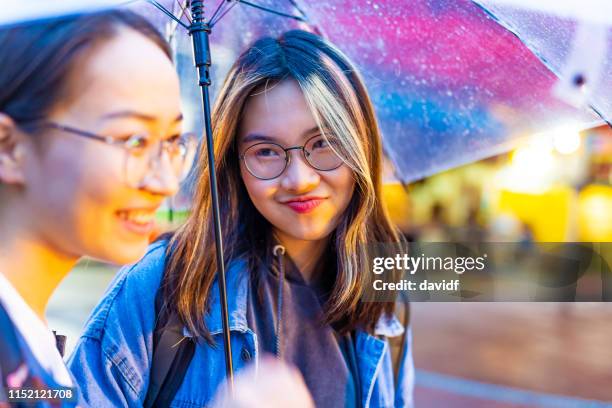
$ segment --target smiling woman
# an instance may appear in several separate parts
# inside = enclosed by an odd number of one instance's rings
[[[274,233],[296,261],[304,255],[307,260],[311,255],[302,248],[304,242],[318,242],[328,238],[339,222],[353,196],[355,180],[351,169],[334,150],[332,146],[340,147],[334,135],[321,132],[309,108],[298,83],[293,80],[286,80],[249,99],[246,105],[239,132],[238,143],[241,154],[241,176],[251,201],[260,214],[272,224]],[[311,274],[311,268],[300,265],[302,274]],[[265,137],[268,142],[252,142],[262,139],[262,135],[274,135]],[[301,145],[287,148],[282,146]],[[260,136],[254,139],[253,135]]]
[[[49,99],[49,106],[25,109],[27,95],[9,93],[0,117],[4,136],[3,163],[13,163],[4,178],[2,186],[3,212],[12,214],[11,229],[22,230],[21,219],[34,226],[35,234],[66,257],[77,258],[84,254],[118,263],[133,261],[145,252],[153,214],[164,198],[175,193],[178,187],[177,175],[171,171],[165,159],[156,164],[168,166],[162,170],[149,163],[157,152],[154,146],[180,132],[180,122],[176,121],[180,105],[178,79],[161,37],[155,42],[139,31],[118,23],[109,23],[106,41],[103,32],[89,33],[91,44],[87,47],[73,39],[59,47],[58,53],[72,56],[68,61],[54,61],[59,67],[52,71],[53,63],[40,64],[40,73],[24,80],[23,89],[35,98],[39,78],[58,78],[57,99]],[[18,66],[11,66],[15,56],[9,55],[4,70],[17,70]],[[140,161],[151,169],[136,171],[131,163]],[[8,82],[17,74],[8,72],[1,77]],[[45,90],[45,95],[54,92],[52,88]],[[109,70],[108,61],[113,61],[113,68]],[[15,45],[14,37],[6,39]]]
[[[73,383],[55,347],[54,338],[44,322],[46,305],[53,290],[83,255],[114,263],[134,262],[145,253],[156,210],[165,198],[175,193],[193,148],[190,136],[181,134],[179,86],[167,44],[150,23],[132,13],[115,11],[39,22],[26,28],[17,26],[0,31],[0,186],[0,405],[12,396],[3,394],[6,387],[22,389],[44,385],[52,390],[74,387]],[[75,405],[77,392],[60,393],[59,405]]]

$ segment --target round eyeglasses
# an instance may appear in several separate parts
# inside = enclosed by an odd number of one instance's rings
[[[285,148],[278,143],[270,142],[262,142],[251,145],[239,156],[243,161],[248,172],[255,177],[262,180],[270,180],[279,177],[285,170],[290,163],[291,157],[288,152],[291,150],[301,150],[305,161],[313,168],[320,171],[328,171],[335,170],[343,164],[343,159],[335,152],[339,151],[339,143],[333,138],[326,138],[321,135],[317,135],[307,140],[303,146],[297,146]]]
[[[129,187],[140,188],[146,178],[156,166],[162,162],[165,152],[172,172],[179,182],[183,181],[191,170],[197,151],[198,140],[195,134],[190,132],[175,135],[156,143],[152,143],[152,138],[146,134],[133,134],[122,138],[108,137],[53,122],[45,122],[34,125],[37,127],[46,127],[99,141],[104,143],[122,148],[124,152],[123,171],[125,182]]]

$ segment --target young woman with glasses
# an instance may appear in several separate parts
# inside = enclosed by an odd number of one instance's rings
[[[366,302],[362,300],[371,277],[367,243],[400,243],[400,236],[390,221],[381,201],[382,153],[380,136],[370,100],[357,70],[339,50],[316,35],[301,31],[290,31],[277,39],[265,38],[254,43],[234,64],[216,101],[213,119],[227,279],[229,317],[234,366],[237,371],[271,353],[300,371],[317,407],[372,407],[411,406],[412,402],[413,372],[409,332],[399,359],[393,363],[388,342],[404,333],[404,327],[394,316],[394,302]],[[207,406],[225,376],[220,305],[218,295],[211,199],[206,161],[200,162],[192,212],[187,222],[168,239],[157,242],[140,262],[124,270],[93,314],[70,363],[91,401],[122,401],[128,406],[146,403],[148,381],[151,377],[157,314],[154,302],[161,292],[165,307],[179,317],[187,341],[195,341],[195,348],[171,406]]]
[[[156,211],[165,198],[176,193],[181,178],[190,164],[195,146],[193,136],[181,133],[179,83],[166,42],[146,20],[132,13],[116,11],[47,20],[0,30],[0,330],[0,407],[9,401],[12,406],[62,406],[76,404],[76,386],[56,348],[55,340],[45,321],[45,310],[52,292],[83,255],[114,263],[134,262],[145,254]]]

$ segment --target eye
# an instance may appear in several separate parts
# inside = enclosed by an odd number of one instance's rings
[[[328,146],[327,141],[323,139],[318,139],[320,140],[316,140],[313,144],[313,148],[323,148]]]
[[[164,141],[169,144],[175,145],[179,145],[181,141],[181,135],[179,134],[175,134],[168,137],[164,140]]]
[[[148,136],[141,134],[135,134],[122,139],[126,147],[130,152],[135,153],[144,152],[142,151],[146,150],[149,144]]]
[[[324,137],[320,136],[320,137],[314,139],[311,144],[313,150],[316,149],[330,149],[332,144],[334,144],[334,143],[331,138],[327,141]]]
[[[170,152],[177,152],[182,148],[184,144],[184,140],[180,134],[176,134],[164,139],[163,143],[167,146],[167,147]]]
[[[274,158],[279,157],[279,152],[275,149],[271,147],[261,146],[263,147],[257,147],[253,149],[254,151],[253,153],[256,157],[261,158]]]

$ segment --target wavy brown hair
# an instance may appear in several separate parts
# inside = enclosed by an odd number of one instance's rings
[[[229,72],[213,110],[214,145],[226,265],[238,258],[246,259],[252,272],[261,262],[268,262],[272,240],[271,225],[258,212],[250,200],[240,174],[236,138],[242,112],[248,97],[284,80],[295,80],[300,87],[319,127],[332,134],[339,140],[341,156],[353,172],[356,186],[350,202],[333,234],[331,245],[337,261],[337,272],[331,294],[325,306],[324,321],[345,332],[361,326],[371,331],[382,312],[393,312],[393,302],[364,302],[360,300],[370,281],[367,243],[384,242],[400,242],[400,235],[390,220],[381,199],[382,181],[382,145],[374,111],[362,79],[353,65],[336,47],[318,36],[301,30],[293,30],[277,38],[264,38],[257,41],[238,58]],[[174,308],[186,326],[196,336],[212,341],[203,320],[208,308],[207,300],[216,275],[216,259],[211,197],[205,150],[201,150],[193,208],[188,220],[173,236],[169,245],[163,288],[169,307]]]

